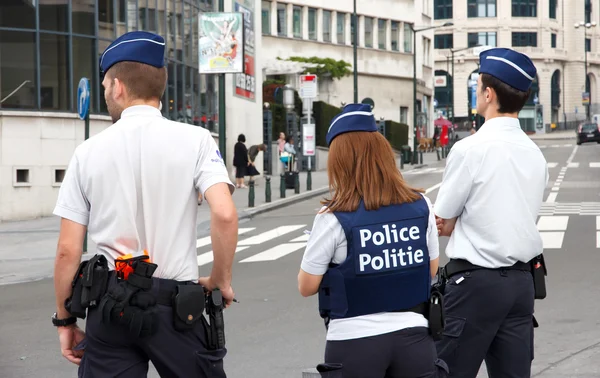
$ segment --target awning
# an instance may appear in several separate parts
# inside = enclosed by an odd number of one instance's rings
[[[320,65],[313,63],[307,63],[274,59],[264,61],[263,68],[264,75],[270,76],[273,75],[288,75],[299,74],[303,72],[308,68],[318,67]]]

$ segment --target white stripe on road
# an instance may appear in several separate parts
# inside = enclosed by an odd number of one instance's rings
[[[308,234],[304,234],[290,241],[291,242],[307,242],[309,238],[310,235]]]
[[[205,246],[211,244],[211,236],[207,236],[197,240],[196,244],[196,248],[200,248]],[[241,235],[250,231],[254,230],[256,228],[239,228],[238,231],[238,235]]]
[[[577,162],[573,163],[573,162],[569,163],[568,162],[567,168],[577,168],[579,167],[579,163]]]
[[[305,247],[307,243],[284,243],[286,244],[281,244],[255,255],[241,261],[239,263],[252,262],[273,261],[285,256],[296,251]]]
[[[547,167],[550,168],[554,168],[558,166],[558,163],[554,162],[549,162],[548,164],[547,162]]]
[[[427,194],[439,188],[442,184],[441,182],[431,187],[426,189],[425,194]]]
[[[590,168],[600,168],[600,162],[590,162],[589,165]]]
[[[538,221],[537,227],[539,231],[566,231],[568,224],[569,216],[541,216]]]
[[[596,219],[596,229],[599,230],[600,230],[600,216],[597,216]]]
[[[540,235],[542,239],[543,243],[543,249],[561,249],[563,241],[565,232],[541,232]]]
[[[197,260],[198,266],[202,266],[208,264],[212,262],[214,258],[213,251],[211,251],[197,256]],[[235,251],[235,253],[237,253],[246,249],[250,247],[249,246],[246,246],[242,247],[237,247]]]
[[[254,236],[244,240],[238,242],[238,245],[257,245],[276,238],[306,226],[303,224],[299,225],[295,225],[281,226],[276,228]]]
[[[600,248],[600,231],[597,231],[596,236],[596,248]]]
[[[553,192],[548,195],[546,202],[549,203],[554,203],[557,197],[557,194],[559,193]]]

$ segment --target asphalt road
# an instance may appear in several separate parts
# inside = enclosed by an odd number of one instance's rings
[[[536,331],[536,352],[533,368],[533,377],[600,377],[600,333],[598,313],[600,308],[593,293],[600,280],[596,270],[600,262],[600,217],[600,162],[600,149],[600,145],[593,144],[577,146],[571,141],[539,141],[550,167],[550,179],[539,224],[545,243],[545,255],[549,268],[548,287],[549,295],[545,300],[536,302],[536,317],[541,325]],[[226,334],[229,353],[225,363],[228,376],[233,378],[300,377],[303,369],[313,367],[322,360],[325,341],[325,330],[317,311],[317,297],[303,298],[298,294],[296,279],[306,238],[303,230],[311,229],[315,213],[319,206],[319,199],[314,199],[261,215],[240,225],[241,233],[234,268],[234,288],[239,302],[226,311]],[[50,316],[54,309],[52,283],[49,279],[36,282],[0,286],[0,377],[63,377],[76,376],[76,369],[60,356],[56,334],[50,323]],[[404,175],[411,185],[431,189],[427,196],[435,202],[437,184],[441,182],[443,169],[433,166]],[[209,245],[199,247],[200,272],[207,275],[210,270]],[[447,243],[443,237],[442,250]],[[487,376],[482,368],[481,377]],[[157,377],[152,371],[148,376]]]

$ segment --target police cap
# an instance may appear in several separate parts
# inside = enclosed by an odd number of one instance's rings
[[[483,51],[480,55],[480,65],[479,74],[488,74],[496,78],[506,84],[520,91],[525,92],[529,89],[536,76],[536,69],[530,58],[523,54],[513,50],[505,48],[494,48]]]
[[[110,67],[117,63],[124,61],[137,62],[160,68],[164,67],[165,43],[164,39],[159,35],[144,31],[132,31],[124,34],[111,43],[101,55],[99,67],[102,75],[106,74]]]
[[[361,131],[370,132],[376,132],[378,131],[375,119],[372,112],[370,104],[348,104],[343,108],[341,113],[334,117],[327,132],[326,141],[329,146],[333,139],[337,136],[344,133]]]

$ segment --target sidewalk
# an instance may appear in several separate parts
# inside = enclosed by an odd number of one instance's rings
[[[576,135],[575,130],[561,130],[543,134],[535,134],[529,135],[532,140],[556,140],[575,139]]]

